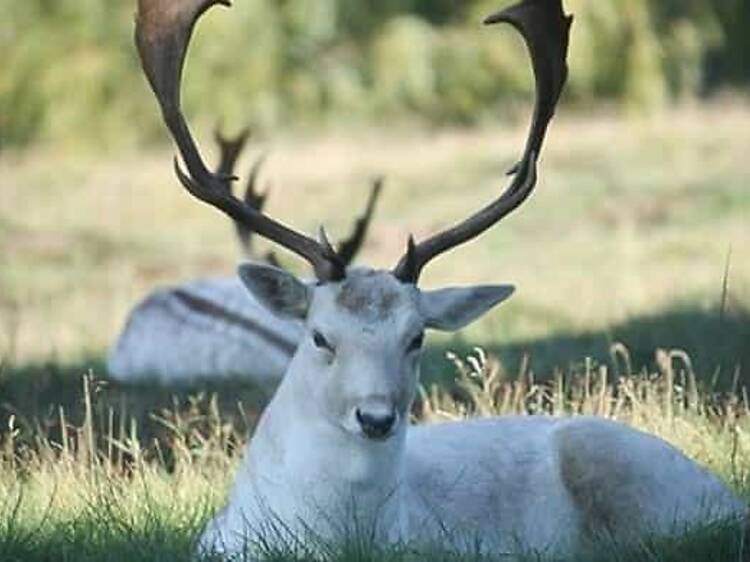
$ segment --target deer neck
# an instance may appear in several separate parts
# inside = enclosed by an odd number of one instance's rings
[[[379,537],[394,540],[404,534],[403,491],[403,466],[406,428],[402,427],[398,433],[385,442],[375,442],[349,433],[332,423],[317,411],[300,382],[302,378],[293,361],[274,397],[264,412],[249,447],[248,467],[254,490],[266,510],[283,519],[287,525],[294,526],[294,522],[303,521],[308,525],[329,521],[337,524],[355,521],[367,527],[361,530],[369,533],[375,530]],[[313,529],[326,535],[331,533],[330,524],[324,529]]]

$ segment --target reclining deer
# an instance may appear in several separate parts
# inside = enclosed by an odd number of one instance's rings
[[[108,359],[108,372],[113,379],[125,383],[131,383],[156,380],[166,385],[190,383],[198,379],[209,380],[235,378],[273,389],[281,379],[303,334],[302,322],[293,319],[277,317],[250,295],[237,276],[196,280],[182,285],[158,289],[145,297],[130,313],[124,329],[110,351]],[[356,221],[351,235],[339,245],[337,251],[347,265],[356,257],[365,239],[382,187],[382,180],[374,181],[364,214]],[[223,178],[232,178],[239,158],[249,139],[249,129],[245,129],[235,137],[225,137],[218,128],[215,135],[220,155],[216,173]],[[257,187],[259,174],[263,160],[262,156],[256,160],[249,174],[243,202],[261,212],[266,202],[268,192],[260,193]],[[278,260],[272,251],[258,258],[253,251],[252,231],[236,221],[234,227],[242,251],[247,259],[279,266]],[[231,194],[232,182],[227,179],[224,186]]]
[[[525,0],[488,18],[487,23],[507,22],[519,31],[529,47],[536,81],[536,104],[526,147],[508,188],[493,202],[465,220],[419,243],[410,238],[405,254],[391,271],[362,268],[346,269],[323,233],[318,241],[292,229],[227,194],[220,177],[207,170],[181,111],[179,90],[185,54],[195,23],[208,8],[225,0],[140,0],[136,38],[143,66],[187,171],[176,161],[175,170],[187,192],[311,263],[318,284],[304,284],[289,273],[262,264],[241,265],[239,275],[251,293],[277,315],[303,321],[304,336],[272,401],[266,409],[248,446],[225,508],[208,525],[200,540],[201,549],[223,553],[281,547],[312,537],[329,541],[345,540],[353,532],[385,543],[434,544],[499,553],[530,551],[555,554],[575,553],[602,532],[633,539],[643,533],[670,535],[696,524],[746,518],[747,507],[722,483],[662,440],[610,421],[593,418],[509,417],[410,428],[409,413],[415,393],[425,329],[459,330],[511,296],[512,287],[498,285],[426,291],[418,287],[419,276],[431,260],[475,238],[518,208],[531,194],[537,182],[537,164],[544,137],[567,76],[566,57],[571,19],[563,13],[561,0]]]

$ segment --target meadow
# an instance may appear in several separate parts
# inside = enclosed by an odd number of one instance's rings
[[[750,380],[750,106],[741,98],[704,105],[685,104],[644,118],[602,108],[594,115],[563,111],[551,130],[536,194],[520,212],[479,240],[435,262],[426,272],[424,286],[508,281],[519,288],[511,302],[458,337],[430,337],[424,366],[425,391],[414,416],[424,422],[495,413],[588,413],[608,416],[662,436],[714,471],[747,497],[750,492],[750,407],[744,387]],[[227,220],[184,195],[171,175],[171,148],[165,145],[95,151],[44,143],[26,150],[0,152],[0,484],[0,561],[188,560],[196,532],[222,500],[244,442],[267,396],[241,383],[178,389],[121,387],[107,381],[103,358],[131,308],[149,289],[197,277],[232,273],[240,255]],[[264,177],[273,185],[269,212],[312,233],[323,222],[334,235],[343,235],[376,174],[387,177],[386,190],[361,261],[380,267],[391,267],[411,231],[420,237],[478,207],[497,193],[522,144],[526,123],[511,119],[473,128],[443,128],[406,122],[388,127],[301,129],[259,139],[254,153],[271,150]],[[590,560],[739,561],[740,543],[733,529],[713,528],[673,541],[647,541],[634,550],[610,548]],[[383,550],[357,543],[330,550],[330,560],[475,560],[446,554]],[[309,560],[309,552],[287,552],[268,559]],[[303,274],[300,264],[285,254],[285,264]]]

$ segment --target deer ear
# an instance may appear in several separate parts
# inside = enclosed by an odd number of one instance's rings
[[[300,319],[304,319],[307,315],[311,299],[311,289],[305,284],[290,273],[274,267],[251,263],[241,265],[238,269],[239,276],[243,283],[252,295],[262,304],[271,311],[279,316]]]
[[[420,293],[420,307],[425,320],[426,327],[443,331],[456,331],[468,325],[511,296],[516,289],[512,286],[504,285],[500,286],[480,286],[464,288],[452,288],[434,291],[428,291]]]

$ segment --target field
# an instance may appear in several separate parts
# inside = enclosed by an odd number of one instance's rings
[[[750,373],[750,107],[738,101],[703,107],[685,106],[643,120],[606,112],[583,118],[565,111],[551,130],[537,193],[521,211],[480,240],[443,258],[428,269],[424,286],[508,281],[519,288],[510,304],[455,338],[432,336],[426,354],[424,384],[438,386],[421,401],[416,416],[426,419],[507,412],[595,413],[610,416],[663,436],[718,473],[743,494],[750,493],[750,426],[745,388]],[[107,382],[102,359],[131,307],[152,287],[197,277],[232,273],[239,253],[226,220],[184,196],[171,176],[171,151],[166,145],[94,155],[56,145],[0,154],[0,415],[0,560],[186,560],[196,531],[221,502],[243,441],[266,397],[245,385],[185,389],[123,388]],[[383,129],[299,131],[259,142],[256,152],[271,148],[266,174],[274,189],[269,212],[311,232],[324,222],[335,236],[344,234],[374,175],[384,174],[389,182],[361,261],[389,268],[402,252],[409,232],[422,236],[491,200],[520,151],[525,124],[511,122],[477,129],[435,129],[407,124]],[[591,559],[723,561],[739,559],[736,535],[726,529],[710,529],[674,543],[647,543],[637,552],[624,550]],[[349,551],[331,553],[332,560],[407,560],[436,558],[353,545]],[[464,375],[445,355],[453,350],[462,358],[478,345],[495,357],[479,376]],[[476,390],[491,374],[501,381]]]

